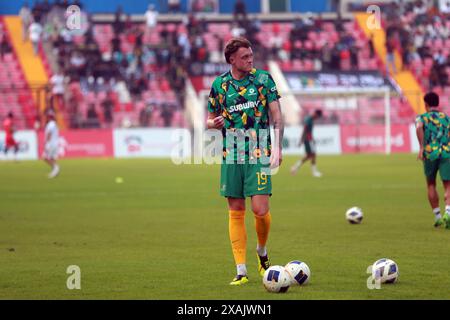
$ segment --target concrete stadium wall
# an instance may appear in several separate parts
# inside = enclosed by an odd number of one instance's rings
[[[32,130],[22,130],[24,131],[19,131],[14,134],[14,137],[19,146],[19,150],[17,156],[17,160],[34,160],[38,159],[38,144],[36,132]],[[0,160],[14,159],[13,154],[14,151],[12,149],[5,155],[3,151],[5,147],[5,132],[0,130]]]
[[[328,0],[324,0],[306,1],[291,0],[290,7],[292,12],[311,12],[315,13],[324,12],[330,11],[331,7],[328,6]]]
[[[94,14],[105,13],[114,13],[120,4],[124,12],[128,14],[142,14],[146,11],[149,4],[154,4],[156,9],[162,13],[167,13],[167,1],[159,0],[80,0],[84,10]],[[294,0],[290,0],[289,6],[292,12],[324,12],[330,9],[328,5],[329,0],[302,1]],[[32,8],[37,0],[24,0],[14,1],[0,0],[0,15],[17,15],[21,7],[27,2]],[[261,0],[244,0],[248,13],[261,13]],[[219,9],[220,13],[232,13],[235,1],[225,0],[219,0]],[[189,6],[189,0],[180,0],[182,9],[185,13]],[[55,1],[49,0],[50,4]]]
[[[257,13],[261,12],[261,7],[260,0],[244,0],[245,5],[246,3],[246,8],[248,13]],[[235,1],[231,1],[227,0],[229,1],[219,1],[219,11],[222,13],[232,13],[234,7]]]
[[[171,158],[180,156],[190,157],[193,137],[189,129],[171,128],[135,128],[131,129],[103,129],[69,130],[60,132],[59,147],[59,157],[64,158],[80,158],[84,157],[121,158]],[[314,134],[318,155],[333,155],[349,153],[385,153],[385,129],[383,125],[368,125],[364,126],[350,125],[315,125]],[[18,156],[18,160],[38,160],[44,149],[44,135],[42,131],[37,132],[30,130],[16,132],[15,137],[20,146]],[[416,137],[414,124],[408,125],[391,125],[391,145],[392,153],[405,153],[418,152],[419,148]],[[290,155],[297,155],[304,154],[304,146],[298,146],[299,141],[303,127],[299,126],[286,127],[283,145],[283,154]],[[0,160],[13,160],[12,149],[7,157],[0,151]],[[0,150],[4,149],[4,132],[0,131]],[[210,138],[202,140],[206,142],[211,142]],[[215,141],[221,145],[220,140]]]
[[[90,13],[96,14],[101,13],[114,13],[120,4],[124,12],[128,14],[143,14],[147,9],[149,4],[154,4],[156,9],[161,12],[167,12],[167,1],[155,0],[88,0],[81,0],[80,2],[83,7],[82,9]],[[0,3],[0,15],[17,15],[25,2],[32,8],[37,0],[30,0],[10,1],[2,0]],[[188,0],[180,0],[182,10],[186,11]],[[55,1],[49,0],[50,4]]]

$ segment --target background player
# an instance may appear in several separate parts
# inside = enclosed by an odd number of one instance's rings
[[[317,170],[316,163],[316,151],[315,142],[313,138],[313,131],[314,121],[322,117],[322,110],[318,109],[314,111],[313,116],[307,115],[304,120],[304,126],[301,138],[299,144],[300,147],[304,142],[306,155],[303,159],[297,161],[291,168],[291,174],[295,175],[299,169],[306,161],[311,160],[312,168],[312,173],[314,177],[321,177],[322,173]]]
[[[9,149],[13,148],[14,152],[14,159],[17,160],[17,154],[19,150],[19,145],[14,138],[14,132],[15,132],[13,120],[14,117],[12,112],[9,112],[6,119],[5,119],[3,123],[3,127],[5,132],[5,144],[4,151],[5,157],[7,156],[8,152]]]
[[[271,222],[271,215],[269,211],[269,198],[271,194],[271,177],[265,169],[278,167],[281,162],[281,144],[283,133],[283,128],[277,88],[269,72],[253,69],[253,53],[250,42],[243,38],[232,38],[225,46],[225,59],[231,66],[231,70],[216,78],[212,86],[209,98],[208,109],[209,113],[207,123],[207,128],[223,129],[224,157],[221,169],[221,195],[227,198],[229,213],[229,234],[237,272],[237,276],[232,280],[231,285],[240,285],[248,282],[246,263],[246,244],[247,236],[245,226],[245,198],[250,196],[252,209],[255,219],[255,226],[258,240],[257,247],[258,271],[262,276],[265,270],[270,266],[266,248]],[[245,136],[249,133],[244,150],[232,143],[228,145],[226,139],[231,139],[231,135],[239,132]],[[275,130],[275,141],[274,148],[271,147],[269,128],[269,115]],[[261,159],[270,157],[270,163],[263,164]],[[238,161],[238,156],[244,155],[244,162]],[[256,148],[249,147],[251,143],[256,143]],[[260,141],[267,141],[267,143],[260,144]],[[249,162],[256,159],[255,163]]]
[[[426,179],[428,199],[435,216],[435,228],[441,225],[445,222],[447,229],[450,229],[450,137],[450,119],[446,114],[439,110],[439,96],[433,92],[429,92],[424,97],[425,104],[427,112],[418,116],[416,120],[416,132],[420,148],[418,159],[423,161],[424,171]],[[436,187],[436,178],[438,170],[443,182],[445,193],[445,214],[442,219],[439,205],[439,196]]]
[[[47,115],[47,123],[45,129],[45,147],[43,156],[46,163],[49,164],[52,169],[48,176],[50,178],[54,178],[58,175],[60,171],[60,166],[56,163],[58,152],[58,148],[59,132],[57,124],[55,120],[55,116],[51,111]]]

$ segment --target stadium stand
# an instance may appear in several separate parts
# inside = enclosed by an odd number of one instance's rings
[[[262,20],[255,16],[251,19],[235,16],[225,19],[216,19],[190,13],[181,18],[155,19],[155,23],[146,24],[142,19],[136,19],[118,9],[110,20],[99,21],[83,11],[85,29],[80,34],[68,32],[65,26],[65,7],[59,3],[53,4],[37,2],[32,9],[33,17],[43,25],[42,46],[39,51],[50,79],[61,70],[65,78],[65,93],[60,107],[69,128],[105,128],[126,126],[187,127],[184,107],[186,82],[190,78],[192,64],[224,64],[222,53],[225,42],[234,36],[244,35],[254,44],[255,66],[265,68],[269,59],[277,62],[283,72],[379,71],[386,76],[384,59],[374,49],[373,39],[364,32],[354,18],[324,18],[320,15],[293,15],[294,19]],[[450,46],[449,33],[450,21],[448,15],[432,12],[433,20],[420,1],[403,3],[401,9],[396,2],[379,4],[385,6],[383,24],[388,40],[393,43],[403,59],[405,69],[410,69],[424,90],[432,89],[441,94],[443,105],[448,105],[450,90],[448,79],[450,73],[449,56]],[[349,123],[375,123],[384,115],[384,105],[380,99],[355,97],[349,104],[370,106],[369,111],[359,116],[354,110],[330,112],[326,121]],[[6,106],[24,114],[21,127],[33,127],[36,109],[29,89],[19,93],[0,95],[0,109],[3,114]],[[14,87],[27,86],[14,52],[3,54],[1,80],[12,79]],[[409,102],[401,94],[391,97],[392,123],[410,122],[414,114]],[[304,112],[318,107],[331,106],[339,102],[332,99],[319,100],[302,96],[299,100]],[[50,95],[48,108],[55,108],[56,99]]]
[[[410,69],[424,90],[431,90],[437,92],[442,98],[441,102],[444,107],[449,108],[450,86],[450,14],[437,11],[434,6],[430,6],[425,2],[419,0],[411,2],[393,2],[383,5],[383,15],[388,41],[392,41],[395,47],[401,55],[404,69]]]
[[[184,79],[183,70],[178,62],[170,57],[175,53],[170,45],[173,40],[162,42],[160,38],[165,36],[166,26],[158,25],[160,32],[146,33],[143,24],[132,23],[129,17],[123,22],[117,18],[113,23],[95,24],[89,21],[86,33],[77,35],[70,34],[65,27],[64,12],[59,6],[52,5],[41,15],[45,28],[43,41],[50,75],[61,70],[66,77],[68,93],[65,98],[67,106],[65,117],[71,128],[124,126],[186,126],[182,114]],[[169,35],[174,35],[174,24],[168,24],[167,29]]]
[[[4,118],[9,111],[13,112],[17,119],[16,124],[18,129],[33,127],[35,114],[35,106],[31,97],[31,93],[26,82],[16,54],[12,48],[11,41],[2,17],[0,17],[0,57],[1,61],[0,66],[0,118]]]

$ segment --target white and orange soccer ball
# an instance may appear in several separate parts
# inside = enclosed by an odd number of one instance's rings
[[[290,284],[290,277],[287,271],[283,266],[276,265],[268,268],[265,272],[263,278],[263,284],[267,291],[277,293],[284,293],[288,291]]]
[[[393,260],[385,258],[383,258],[376,261],[372,266],[372,278],[381,283],[393,283],[397,281],[399,276],[399,269],[397,264]]]
[[[290,277],[290,284],[291,286],[296,285],[304,285],[308,283],[311,275],[310,269],[306,263],[298,260],[293,260],[286,264],[285,268],[288,273]]]
[[[363,216],[363,212],[361,208],[357,207],[353,207],[347,210],[345,215],[348,222],[352,224],[359,224],[362,222]]]

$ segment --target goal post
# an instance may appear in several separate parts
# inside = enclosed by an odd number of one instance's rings
[[[387,85],[374,88],[360,88],[352,87],[347,89],[337,88],[311,88],[298,90],[294,89],[291,90],[292,94],[296,97],[300,104],[302,112],[310,112],[315,109],[320,108],[328,115],[327,120],[336,122],[336,124],[352,124],[360,126],[383,123],[384,127],[384,133],[385,145],[384,150],[385,154],[391,154],[391,88]]]
[[[299,103],[301,113],[310,113],[315,109],[319,108],[323,110],[326,116],[326,123],[340,125],[354,125],[358,128],[373,125],[384,125],[384,154],[391,154],[392,148],[392,138],[391,99],[395,94],[390,86],[379,86],[375,88],[362,88],[352,87],[347,89],[337,88],[327,88],[315,89],[311,88],[296,90],[291,88],[290,93],[296,98]],[[200,131],[205,129],[204,125],[206,121],[207,113],[206,111],[209,91],[203,90],[198,93],[198,111],[197,118],[196,129]],[[359,131],[357,137],[357,153],[360,150]],[[330,122],[332,114],[336,115],[335,122]],[[301,126],[301,121],[302,117],[299,117],[299,121],[296,125]],[[194,153],[200,154],[202,150],[195,150]],[[197,145],[201,146],[200,140]],[[283,92],[280,93],[283,98]]]

